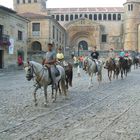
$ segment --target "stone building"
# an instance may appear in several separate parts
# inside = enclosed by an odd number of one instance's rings
[[[38,53],[43,51],[46,52],[47,50],[47,44],[49,43],[53,43],[55,47],[55,49],[60,48],[64,49],[66,45],[66,32],[64,28],[54,19],[50,16],[46,16],[41,14],[31,13],[21,13],[22,16],[27,18],[31,21],[28,24],[28,44],[29,42],[28,51],[30,53]]]
[[[36,6],[36,9],[34,9],[34,12],[37,13],[50,16],[57,20],[66,30],[68,35],[67,38],[68,47],[79,54],[80,51],[89,50],[94,46],[96,45],[99,50],[104,51],[105,51],[112,47],[116,50],[121,50],[119,49],[123,48],[127,51],[140,51],[140,38],[139,40],[140,32],[140,25],[139,27],[140,19],[140,0],[126,0],[126,4],[125,2],[122,7],[101,7],[79,8],[46,8],[45,4],[46,0],[14,0],[14,6],[16,11],[20,13],[21,13],[25,12],[27,7],[28,7],[29,12],[32,8],[32,7]]]
[[[27,27],[29,20],[26,19],[18,15],[17,14],[16,12],[10,9],[3,6],[0,6],[0,69],[3,68],[11,68],[17,66],[17,60],[19,55],[21,55],[22,59],[25,60],[27,59],[27,38],[28,40],[27,29],[28,31]]]

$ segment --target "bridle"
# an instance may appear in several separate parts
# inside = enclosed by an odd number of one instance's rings
[[[43,68],[38,72],[36,73],[34,69],[34,66],[30,64],[29,66],[31,67],[29,73],[27,77],[26,75],[27,78],[31,80],[32,78],[33,80],[35,76],[37,78],[35,79],[37,82],[38,83],[42,80],[44,73],[45,69]],[[40,73],[42,73],[41,76],[36,76]],[[35,75],[34,76],[34,74],[35,74]]]

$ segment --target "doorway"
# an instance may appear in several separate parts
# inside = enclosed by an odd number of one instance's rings
[[[88,51],[88,43],[85,41],[83,40],[79,42],[78,47],[78,56],[83,55],[84,52],[87,51]]]

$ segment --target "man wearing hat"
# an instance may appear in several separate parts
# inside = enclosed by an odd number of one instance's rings
[[[53,88],[56,88],[56,75],[55,77],[56,71],[56,65],[55,67],[56,59],[56,55],[52,48],[53,48],[53,45],[50,43],[49,42],[47,49],[48,50],[46,54],[42,64],[45,65],[50,68],[51,73],[52,83]]]

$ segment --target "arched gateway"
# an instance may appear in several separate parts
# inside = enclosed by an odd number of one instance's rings
[[[67,31],[69,40],[68,42],[71,50],[75,52],[75,54],[79,55],[86,54],[83,52],[87,52],[87,51],[92,49],[92,47],[96,45],[98,48],[99,50],[101,46],[100,45],[100,38],[101,30],[101,26],[97,23],[85,18],[81,18],[77,20],[69,23],[65,25],[65,27]]]
[[[40,42],[36,41],[35,40],[32,44],[32,45],[31,47],[32,51],[36,52],[34,51],[42,51],[42,47]]]

